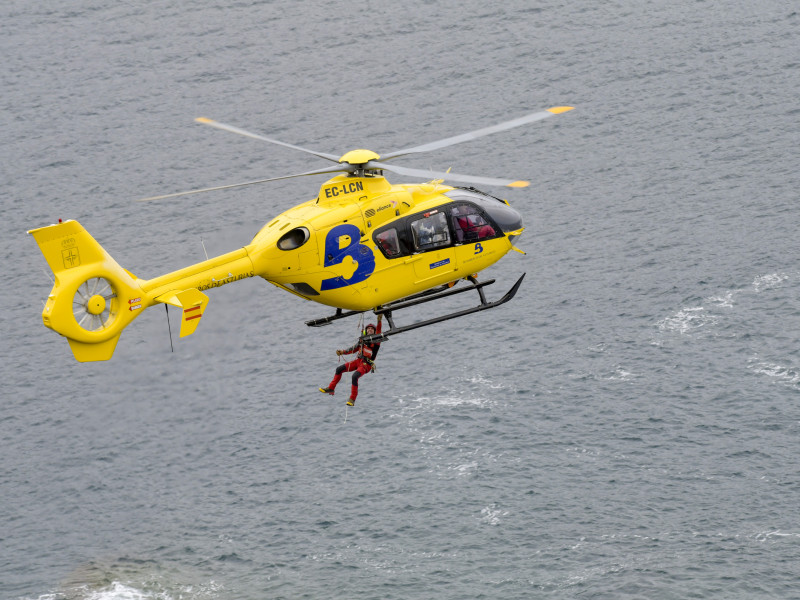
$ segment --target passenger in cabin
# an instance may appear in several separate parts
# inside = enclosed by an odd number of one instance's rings
[[[416,230],[418,235],[418,246],[423,247],[431,245],[434,242],[435,230],[432,224],[422,220]]]
[[[469,223],[467,217],[456,217],[455,222],[456,238],[458,242],[463,242],[466,236],[466,232],[468,231],[469,227]]]
[[[479,240],[494,236],[496,231],[487,223],[481,215],[470,215],[468,218],[470,225],[470,231],[475,232]]]
[[[384,252],[389,258],[400,254],[398,239],[397,233],[395,229],[390,229],[379,234],[376,239]]]
[[[415,247],[416,251],[425,251],[437,247],[449,245],[450,239],[446,216],[443,212],[434,212],[431,214],[426,214],[420,219],[411,222],[411,229],[414,235]]]
[[[469,242],[489,238],[495,236],[495,231],[493,227],[487,223],[483,216],[477,212],[474,208],[467,206],[459,206],[452,209],[454,230],[456,231],[456,238],[458,242]]]
[[[319,387],[320,392],[332,395],[344,372],[353,372],[350,397],[346,404],[350,406],[354,406],[358,393],[359,379],[365,374],[375,370],[375,360],[380,346],[380,342],[367,343],[364,338],[372,335],[381,333],[382,323],[382,315],[378,315],[377,329],[374,324],[368,324],[358,342],[348,349],[335,351],[338,356],[357,353],[356,359],[337,367],[335,374],[328,387]]]

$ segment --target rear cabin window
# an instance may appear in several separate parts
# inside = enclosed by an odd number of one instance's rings
[[[375,241],[379,247],[387,257],[392,258],[401,255],[401,247],[396,228],[392,228],[375,234]]]

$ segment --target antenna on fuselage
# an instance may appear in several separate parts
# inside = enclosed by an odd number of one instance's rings
[[[174,348],[172,339],[171,334],[171,326],[169,318],[168,308],[168,304],[166,303],[163,305],[165,306],[167,318],[169,335],[170,340],[171,352],[175,353],[174,352]]]

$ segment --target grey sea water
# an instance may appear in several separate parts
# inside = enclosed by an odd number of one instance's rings
[[[800,337],[799,12],[792,2],[505,2],[495,8],[482,2],[151,2],[8,0],[0,5],[1,253],[3,257],[0,438],[0,597],[18,600],[209,600],[283,598],[800,598]],[[487,294],[495,299],[524,271],[526,280],[516,300],[495,310],[397,337],[383,345],[377,373],[363,378],[358,405],[345,416],[344,397],[318,397],[337,363],[333,350],[352,341],[357,325],[346,321],[315,331],[302,323],[329,312],[254,279],[215,289],[199,331],[170,348],[165,312],[151,308],[124,332],[111,362],[79,365],[64,340],[41,324],[42,302],[51,288],[46,265],[27,229],[77,218],[124,267],[146,279],[205,258],[241,247],[273,215],[315,196],[322,179],[306,178],[155,203],[133,202],[144,196],[300,172],[324,166],[296,153],[194,124],[202,115],[329,153],[367,147],[380,153],[448,136],[565,103],[577,109],[554,119],[405,161],[407,166],[532,180],[532,187],[502,193],[525,217],[524,256],[513,253],[485,274],[499,281]]]

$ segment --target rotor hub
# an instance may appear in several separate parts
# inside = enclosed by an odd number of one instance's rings
[[[339,159],[339,163],[347,163],[353,165],[361,165],[365,164],[371,160],[376,160],[380,158],[378,154],[370,150],[362,149],[356,149],[348,152]]]
[[[72,305],[73,315],[78,325],[86,331],[96,332],[110,327],[118,315],[119,302],[115,289],[111,282],[103,277],[92,277],[79,285],[74,295]]]
[[[86,305],[86,309],[90,314],[95,315],[101,315],[106,308],[106,301],[104,297],[98,294],[94,294],[88,301]]]

